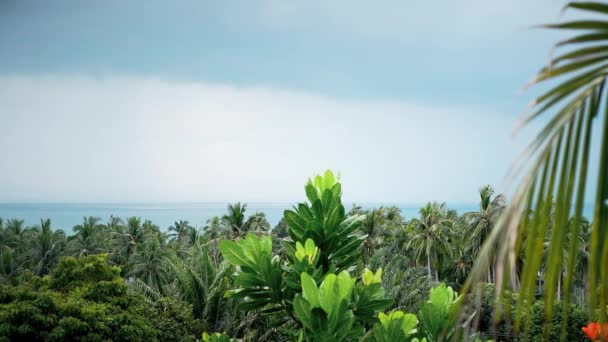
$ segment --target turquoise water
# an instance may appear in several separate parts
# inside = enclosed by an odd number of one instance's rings
[[[196,227],[203,227],[207,220],[214,216],[223,216],[226,212],[227,203],[138,203],[116,204],[94,204],[84,203],[80,204],[50,203],[2,203],[0,207],[0,218],[7,219],[15,218],[25,220],[25,225],[32,225],[39,224],[40,219],[50,218],[54,229],[62,229],[68,233],[72,231],[73,226],[81,223],[84,216],[93,216],[100,217],[104,223],[109,219],[110,215],[123,218],[137,215],[143,219],[148,219],[165,230],[177,220],[187,220]],[[272,226],[276,225],[282,216],[284,210],[292,207],[293,203],[248,203],[247,216],[256,212],[264,212]],[[388,204],[397,206],[401,209],[403,217],[408,218],[416,216],[421,205],[410,205]],[[458,205],[449,207],[455,209],[460,213],[475,210],[478,205]],[[371,208],[380,206],[380,204],[370,203],[361,205],[365,208]],[[353,204],[345,204],[347,210],[351,208]]]

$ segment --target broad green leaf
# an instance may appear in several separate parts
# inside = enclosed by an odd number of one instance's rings
[[[310,203],[312,203],[318,199],[318,192],[314,185],[309,181],[305,187],[306,196]]]
[[[284,210],[284,216],[285,220],[289,228],[290,232],[292,232],[297,236],[302,236],[306,230],[306,221],[301,218],[296,212],[289,210]]]
[[[339,299],[339,293],[337,281],[336,282],[337,276],[334,274],[328,274],[323,281],[319,289],[319,299],[322,309],[329,313],[338,305]]]
[[[383,268],[378,269],[375,274],[370,270],[366,267],[363,272],[362,279],[363,284],[366,286],[377,283],[381,283],[382,269]]]
[[[235,279],[237,284],[243,287],[250,287],[259,286],[263,285],[263,284],[258,277],[255,274],[242,272],[237,275]]]
[[[336,182],[336,180],[332,171],[330,170],[326,170],[324,174],[323,181],[323,190],[331,189],[332,187]]]
[[[300,261],[301,261],[305,258],[307,253],[303,245],[298,241],[297,243],[296,241],[296,248],[295,257]]]
[[[337,279],[339,299],[348,301],[352,294],[352,290],[356,280],[355,278],[351,278],[350,274],[346,271],[343,271],[338,274]]]
[[[293,304],[294,311],[297,316],[302,322],[306,326],[310,326],[313,320],[311,312],[311,307],[308,301],[307,301],[300,295],[296,295],[294,299]]]
[[[335,235],[339,235],[340,237],[344,237],[359,228],[362,223],[366,217],[365,215],[356,215],[346,218],[340,225],[340,229],[334,232],[331,232],[328,236],[328,238],[332,238]]]
[[[222,240],[219,246],[223,257],[234,266],[249,265],[250,263],[242,249],[238,244],[232,241],[226,240]]]
[[[313,255],[318,249],[315,245],[314,241],[311,239],[307,239],[305,243],[305,248],[307,256],[308,255]]]
[[[314,279],[307,274],[304,271],[301,275],[302,292],[303,298],[307,300],[311,307],[321,307],[320,299],[319,290]]]
[[[403,315],[401,319],[401,328],[404,333],[406,336],[416,332],[416,328],[418,324],[418,320],[416,316],[416,315],[409,313]]]

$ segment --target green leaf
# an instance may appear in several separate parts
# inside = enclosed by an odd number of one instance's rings
[[[608,29],[608,23],[604,21],[592,20],[580,20],[578,21],[574,21],[557,24],[552,24],[544,25],[542,26],[546,28],[565,29],[573,29],[596,30],[603,30]]]
[[[305,258],[307,253],[303,245],[298,241],[296,243],[296,250],[295,255],[296,259],[300,260],[301,261]]]
[[[318,199],[318,192],[314,185],[309,181],[305,187],[306,196],[308,200],[312,203]]]
[[[240,302],[238,306],[240,310],[245,311],[249,311],[256,310],[262,308],[271,303],[271,299],[254,299],[256,300],[244,301]]]
[[[326,170],[324,174],[323,181],[323,190],[327,189],[331,189],[332,187],[336,182],[336,180],[332,171],[330,170]]]
[[[332,238],[335,234],[341,236],[339,237],[344,237],[356,230],[362,223],[366,217],[365,215],[355,215],[347,218],[340,224],[340,229],[336,231],[331,233],[327,238]]]
[[[375,274],[370,270],[367,268],[365,268],[362,275],[362,281],[365,286],[366,286],[377,283],[381,283],[382,269],[383,268],[379,268]]]
[[[557,47],[565,45],[584,43],[597,42],[601,41],[608,40],[608,33],[601,32],[603,33],[592,33],[580,35],[557,43]]]
[[[308,301],[307,301],[300,295],[296,295],[294,299],[293,304],[294,311],[299,320],[306,326],[312,325],[313,318],[311,312],[311,307]]]
[[[247,265],[250,264],[250,260],[248,260],[245,254],[240,246],[236,243],[232,241],[226,240],[222,240],[219,245],[222,256],[230,263],[235,266]]]
[[[306,226],[307,222],[298,215],[297,213],[290,210],[284,210],[284,218],[288,226],[291,233],[292,233],[297,237],[301,237],[306,230]]]
[[[314,279],[307,274],[304,271],[301,275],[302,293],[303,297],[307,300],[311,307],[321,307],[319,294],[319,290]]]
[[[343,243],[343,245],[334,253],[332,255],[333,258],[338,258],[346,256],[352,255],[358,251],[366,237],[359,237],[354,235],[348,237]]]
[[[318,249],[315,245],[314,241],[311,239],[307,239],[305,243],[305,250],[307,255],[312,255],[316,253]]]
[[[338,290],[339,299],[347,301],[350,299],[352,292],[353,287],[356,281],[356,278],[351,278],[350,274],[346,271],[343,271],[338,274],[337,278]]]
[[[261,286],[264,284],[260,280],[255,274],[249,273],[239,273],[236,277],[235,279],[237,284],[243,287],[248,287]]]
[[[594,12],[606,14],[608,14],[608,4],[603,3],[599,2],[571,2],[566,5],[565,8],[572,8],[577,9]]]
[[[401,328],[403,332],[406,336],[411,334],[415,332],[418,324],[418,320],[416,316],[416,315],[409,313],[403,316],[401,320]]]
[[[338,306],[339,297],[339,293],[337,281],[336,282],[337,276],[334,274],[327,274],[320,287],[319,292],[319,299],[321,307],[328,313],[332,312],[332,310]]]

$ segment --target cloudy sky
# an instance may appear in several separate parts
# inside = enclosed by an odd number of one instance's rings
[[[341,171],[347,201],[417,203],[429,200],[475,202],[477,189],[487,182],[504,192],[504,175],[526,140],[526,132],[512,138],[514,122],[534,92],[519,94],[521,87],[545,61],[558,34],[530,29],[531,25],[557,20],[564,1],[546,0],[454,0],[428,1],[394,0],[284,0],[164,1],[0,0],[0,202],[74,201],[95,202],[163,201],[290,201],[303,198],[302,187],[307,177],[328,168]]]

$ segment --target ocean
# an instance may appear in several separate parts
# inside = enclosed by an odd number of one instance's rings
[[[137,216],[144,220],[148,219],[165,230],[177,220],[186,220],[196,227],[204,227],[208,219],[214,216],[221,216],[226,213],[227,203],[114,203],[110,204],[92,203],[0,203],[0,218],[6,220],[14,218],[24,220],[27,226],[39,224],[41,219],[51,218],[53,229],[62,229],[68,234],[72,232],[72,227],[83,222],[84,216],[93,216],[101,218],[102,222],[107,222],[111,215],[122,218]],[[283,211],[292,207],[294,203],[248,203],[246,217],[256,212],[263,212],[273,227],[277,224],[283,215]],[[383,204],[384,206],[397,205],[406,219],[417,217],[419,209],[423,205]],[[478,204],[462,204],[453,206],[447,205],[451,209],[456,209],[460,214],[478,209]],[[382,204],[369,203],[360,205],[364,208],[371,208],[378,207]],[[347,211],[352,207],[353,203],[345,203]]]

